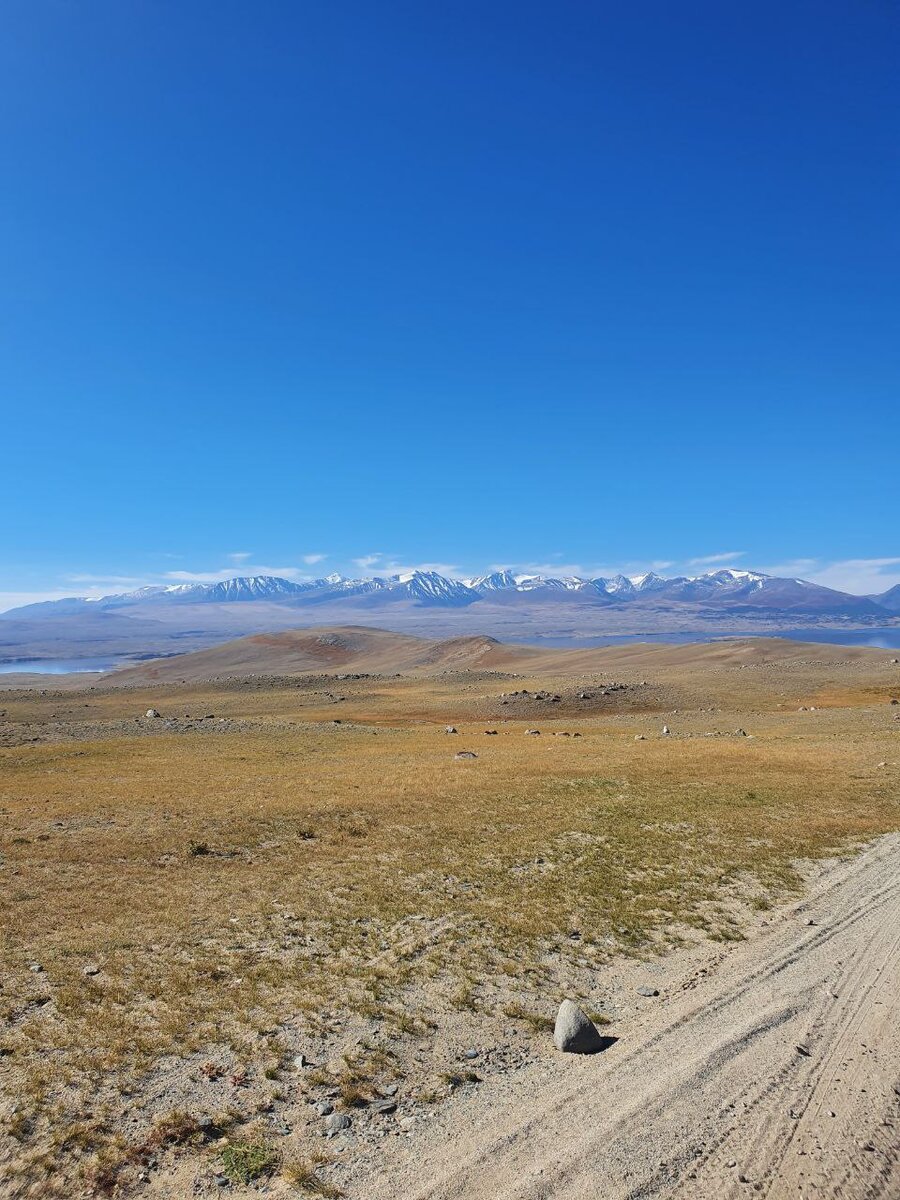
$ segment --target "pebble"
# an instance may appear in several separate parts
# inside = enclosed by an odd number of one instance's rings
[[[94,963],[89,963],[83,967],[82,972],[83,976],[96,976],[100,971],[100,966]]]
[[[316,1112],[321,1116],[326,1117],[334,1113],[333,1105],[327,1102],[320,1102],[315,1105]]]
[[[638,994],[645,997],[655,997],[659,995],[659,989],[644,985],[639,987],[636,989]]]

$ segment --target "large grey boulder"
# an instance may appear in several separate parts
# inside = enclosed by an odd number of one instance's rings
[[[560,1051],[586,1054],[595,1053],[603,1049],[604,1041],[594,1024],[581,1008],[569,999],[565,999],[561,1004],[556,1020],[553,1037],[555,1047]]]

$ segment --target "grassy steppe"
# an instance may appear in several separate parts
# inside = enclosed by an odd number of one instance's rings
[[[753,680],[752,709],[738,673],[672,674],[648,708],[687,695],[690,709],[575,716],[569,703],[536,719],[503,721],[495,698],[510,685],[572,690],[570,680],[406,680],[345,684],[338,725],[333,705],[286,686],[241,691],[194,688],[11,698],[7,711],[34,724],[52,705],[72,736],[0,749],[2,979],[0,983],[0,1080],[7,1091],[0,1145],[0,1174],[10,1195],[72,1195],[74,1186],[127,1186],[130,1168],[165,1141],[166,1100],[147,1085],[170,1059],[198,1064],[206,1087],[216,1071],[239,1072],[270,1092],[267,1102],[290,1105],[317,1084],[335,1083],[348,1106],[407,1071],[405,1047],[426,1046],[448,1011],[477,1021],[519,1019],[533,1032],[551,1018],[562,993],[586,994],[586,977],[619,953],[649,955],[696,936],[738,940],[747,909],[763,909],[798,885],[795,862],[828,855],[900,825],[896,731],[884,682],[857,665],[848,681],[810,671]],[[132,716],[150,706],[247,718],[238,729],[131,734],[75,735],[78,720]],[[299,1043],[353,1029],[364,1031],[363,1046],[315,1078],[286,1081],[286,1062]],[[796,697],[822,693],[832,707],[812,713],[797,712]],[[459,749],[476,750],[477,760],[455,760]]]

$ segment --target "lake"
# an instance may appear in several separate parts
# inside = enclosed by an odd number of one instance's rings
[[[721,638],[770,637],[840,645],[869,647],[889,650],[900,649],[900,626],[888,627],[871,627],[841,630],[829,629],[794,629],[768,633],[753,632],[739,633],[709,631],[705,633],[644,633],[628,635],[608,635],[586,638],[524,638],[516,640],[542,646],[567,647],[593,647],[640,642],[679,644],[717,640]],[[52,675],[74,673],[99,673],[113,670],[120,666],[135,665],[140,659],[130,656],[126,658],[40,659],[5,661],[0,663],[0,675],[15,673],[32,673]]]
[[[900,626],[887,627],[872,627],[842,630],[830,629],[795,629],[770,632],[750,631],[737,633],[716,631],[677,633],[648,632],[628,635],[605,635],[583,638],[523,638],[518,640],[532,644],[561,648],[572,647],[597,647],[638,643],[684,644],[706,642],[724,638],[735,639],[767,637],[819,643],[887,649],[900,649]]]
[[[41,659],[17,660],[0,662],[0,674],[22,673],[57,674],[80,673],[99,673],[111,670],[121,664],[116,660],[107,658],[103,659],[85,658],[81,659]]]

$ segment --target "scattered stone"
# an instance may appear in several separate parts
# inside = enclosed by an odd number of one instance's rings
[[[147,710],[145,715],[147,719],[155,719],[160,718],[161,715],[157,709],[151,708]]]
[[[528,729],[525,731],[526,735],[536,736],[540,736],[540,731],[533,729]]]
[[[668,725],[664,725],[661,732],[663,736],[668,736],[670,732]]]
[[[796,1047],[796,1051],[801,1055],[805,1057],[811,1057],[811,1052],[807,1046],[803,1044],[798,1044]]]
[[[578,699],[585,700],[589,700],[592,698],[591,695],[585,692],[581,692]]]
[[[595,1025],[579,1006],[569,999],[565,999],[561,1004],[555,1023],[553,1038],[555,1047],[560,1051],[570,1053],[595,1053],[603,1048],[603,1040]]]
[[[328,1102],[320,1102],[315,1105],[315,1109],[318,1115],[325,1117],[331,1115],[334,1111],[333,1105]]]
[[[638,994],[645,997],[654,997],[659,996],[659,989],[644,985],[636,989]]]
[[[399,1085],[396,1083],[391,1083],[380,1088],[379,1090],[382,1096],[387,1097],[395,1097],[399,1090]]]
[[[293,1065],[295,1070],[300,1070],[310,1065],[311,1065],[304,1055],[305,1054],[299,1053],[293,1057]]]
[[[496,736],[498,731],[494,729],[484,730],[486,736]]]
[[[408,1133],[414,1128],[417,1119],[413,1116],[407,1116],[400,1119],[399,1124],[401,1130]]]
[[[350,1128],[351,1124],[351,1120],[346,1114],[340,1113],[332,1113],[325,1118],[325,1128],[326,1136],[333,1136]]]
[[[639,735],[635,735],[635,741],[640,741],[645,740],[645,736],[642,734],[637,734]]]
[[[95,963],[89,963],[83,967],[82,972],[83,976],[96,976],[100,971],[99,965]]]
[[[735,730],[735,736],[741,736],[746,737],[748,736],[746,732],[743,728],[739,728]]]
[[[455,760],[474,759],[478,757],[477,753],[470,751],[459,751],[454,756]]]
[[[463,1057],[467,1060],[474,1060],[479,1057],[479,1053],[475,1048],[469,1049],[464,1052]]]
[[[44,969],[42,965],[36,962],[29,963],[29,970],[33,973],[42,973]]]
[[[386,1115],[396,1111],[398,1100],[390,1098],[384,1098],[373,1102],[368,1109],[372,1112],[381,1115]]]
[[[448,725],[445,730],[446,734],[457,734],[457,729],[451,725]]]

